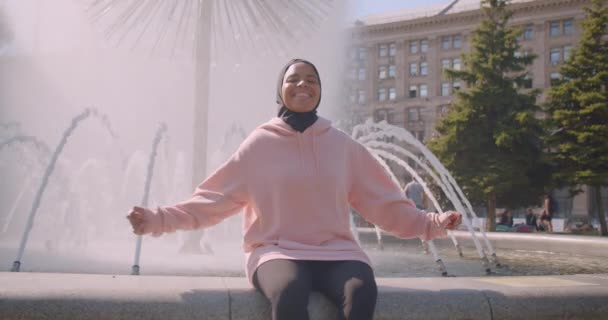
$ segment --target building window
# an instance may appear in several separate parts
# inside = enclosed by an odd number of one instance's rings
[[[389,65],[389,70],[388,72],[389,78],[395,78],[396,76],[396,66],[394,65]]]
[[[355,68],[350,68],[348,74],[348,78],[352,80],[356,79],[357,77],[357,69]]]
[[[393,101],[396,100],[396,89],[394,87],[390,87],[392,88],[389,88],[389,100]]]
[[[461,85],[460,81],[454,81],[452,85],[453,89],[453,91],[457,91],[460,90],[461,86]]]
[[[453,69],[457,70],[461,70],[462,65],[461,60],[460,58],[457,58],[453,59]]]
[[[417,91],[418,89],[416,85],[410,85],[409,90],[409,98],[416,98],[417,96]]]
[[[359,90],[358,93],[358,103],[361,104],[365,104],[366,102],[366,94],[364,90]]]
[[[442,59],[442,68],[445,69],[451,68],[451,60],[449,59]]]
[[[551,48],[550,51],[550,61],[551,65],[556,65],[560,63],[561,59],[561,48]]]
[[[448,50],[452,48],[456,49],[460,49],[462,46],[462,36],[460,35],[454,35],[450,36],[443,36],[441,39],[441,46],[443,50]]]
[[[358,80],[362,80],[360,81],[366,80],[366,69],[364,68],[359,68],[358,73]]]
[[[386,44],[382,44],[380,45],[379,46],[379,57],[386,57],[388,53],[388,46]]]
[[[349,94],[349,99],[350,103],[354,103],[353,104],[357,102],[357,98],[356,93],[354,90],[351,90]]]
[[[380,80],[388,78],[387,77],[387,67],[385,66],[379,66],[378,77]]]
[[[446,116],[448,114],[449,110],[449,106],[447,105],[443,105],[438,107],[438,114],[440,118]]]
[[[357,56],[358,48],[352,48],[350,51],[350,57],[351,61],[355,61],[357,58]]]
[[[385,121],[387,121],[389,124],[391,121],[392,116],[389,109],[381,108],[383,109],[376,109],[374,112],[374,118],[376,122]]]
[[[396,49],[397,51],[396,44],[394,43],[390,43],[389,46],[389,56],[393,57],[394,56],[396,55]]]
[[[427,85],[420,85],[420,97],[427,97],[428,95],[428,89]]]
[[[420,119],[420,108],[415,107],[413,108],[408,108],[407,112],[408,116],[408,119],[410,122],[415,121],[419,121]]]
[[[426,62],[422,62],[420,65],[420,73],[423,77],[424,76],[428,75],[428,63]]]
[[[554,37],[556,36],[560,36],[561,34],[561,30],[560,21],[553,21],[551,22],[550,23],[550,36]]]
[[[359,47],[358,50],[358,56],[359,60],[366,60],[367,56],[367,49],[364,47]]]
[[[550,74],[550,82],[551,86],[554,86],[558,84],[561,80],[561,74],[557,72],[554,72]]]
[[[572,35],[574,30],[573,20],[572,19],[568,19],[563,21],[563,34],[566,35]]]
[[[573,46],[569,45],[563,47],[563,60],[566,61],[570,58],[572,49],[573,49]]]
[[[385,101],[386,99],[386,89],[384,88],[379,88],[377,94],[377,100],[381,102]]]
[[[416,63],[410,63],[410,65],[409,72],[410,76],[417,76],[418,74],[418,64]]]
[[[454,35],[453,38],[453,48],[457,49],[461,48],[462,45],[461,40],[461,36],[459,35]]]
[[[450,83],[444,82],[441,86],[441,96],[449,96],[450,94]]]
[[[527,89],[531,89],[532,87],[532,78],[528,75],[526,75],[523,81],[523,88]]]
[[[409,46],[409,52],[413,54],[419,53],[418,52],[418,41],[410,41]]]
[[[420,41],[420,50],[423,54],[424,53],[428,52],[429,45],[428,44],[428,40],[425,39]]]
[[[523,39],[526,40],[532,40],[534,36],[534,25],[530,24],[529,24],[525,26],[523,35]]]
[[[442,49],[444,50],[446,50],[450,49],[451,45],[451,37],[447,36],[443,36],[442,39]]]

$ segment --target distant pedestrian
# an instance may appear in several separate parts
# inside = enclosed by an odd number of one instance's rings
[[[417,208],[422,210],[426,210],[426,197],[423,186],[415,180],[413,180],[407,184],[404,189],[405,194],[407,198],[414,202]]]
[[[554,198],[552,197],[550,193],[546,193],[543,202],[543,207],[540,219],[540,223],[544,228],[547,232],[552,233],[553,229],[552,220],[555,213],[556,205]]]

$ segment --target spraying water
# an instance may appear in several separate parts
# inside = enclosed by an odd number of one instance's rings
[[[486,255],[477,238],[469,217],[466,212],[474,212],[465,210],[459,198],[456,196],[453,185],[457,185],[453,179],[449,180],[447,177],[449,174],[445,168],[431,152],[417,139],[410,134],[407,130],[387,124],[386,122],[374,123],[370,120],[353,128],[353,136],[360,142],[368,147],[372,153],[391,161],[402,167],[412,175],[416,181],[422,185],[425,193],[439,212],[442,212],[441,207],[424,181],[407,163],[389,151],[399,154],[416,162],[434,181],[448,198],[456,210],[463,213],[463,220],[472,237],[478,253],[482,261],[482,265],[487,274],[492,272]],[[427,160],[431,163],[432,168],[421,161],[416,155],[402,147],[392,143],[382,142],[393,138],[404,142],[420,151]],[[461,257],[463,255],[460,247],[454,236],[450,232],[450,236]],[[430,241],[429,245],[431,250],[436,257],[436,261],[441,259],[436,256],[436,250],[433,249],[434,245]],[[490,245],[484,233],[481,234],[486,240],[486,244]],[[437,176],[436,172],[438,172],[441,178]]]
[[[51,152],[46,144],[33,136],[17,135],[0,142],[0,152],[4,148],[16,144],[21,144],[32,143],[37,149],[41,151],[46,155],[47,155]]]
[[[154,170],[155,160],[157,154],[157,150],[164,133],[168,130],[165,124],[161,124],[157,130],[156,134],[154,138],[152,147],[148,162],[146,180],[144,188],[144,193],[143,198],[141,204],[142,207],[147,207],[149,199],[149,194]],[[142,236],[138,234],[137,238],[134,261],[132,268],[132,275],[139,275],[140,270],[139,261],[141,252],[142,240]]]
[[[99,115],[95,109],[86,109],[82,113],[73,118],[70,125],[64,133],[58,145],[52,155],[49,163],[46,169],[41,183],[35,196],[32,206],[20,244],[17,255],[12,267],[11,271],[15,272],[19,272],[21,264],[21,259],[27,243],[31,230],[33,226],[36,213],[40,205],[42,197],[47,186],[51,175],[52,174],[58,159],[67,143],[69,138],[82,121],[91,116],[98,117]],[[101,122],[108,125],[107,118],[103,117],[101,118],[106,120]]]

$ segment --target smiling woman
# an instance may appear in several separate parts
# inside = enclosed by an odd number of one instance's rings
[[[308,112],[316,109],[320,101],[320,89],[319,78],[314,68],[310,64],[303,62],[296,62],[290,66],[285,74],[281,94],[287,108],[296,112]]]
[[[341,319],[372,320],[376,302],[377,288],[370,260],[354,237],[350,227],[350,207],[355,208],[366,220],[401,238],[420,237],[425,240],[446,236],[446,229],[456,228],[460,222],[460,214],[456,212],[428,213],[418,210],[386,172],[384,168],[364,146],[331,125],[330,121],[316,115],[321,95],[320,77],[314,65],[306,60],[295,59],[288,62],[281,71],[277,88],[278,116],[257,128],[241,145],[228,161],[198,186],[192,198],[171,206],[160,207],[155,211],[135,206],[128,218],[136,234],[160,234],[177,230],[211,227],[244,208],[243,241],[249,282],[270,300],[272,319],[308,319],[307,310],[309,295],[312,290],[323,292],[340,310]]]
[[[314,65],[306,60],[298,59],[294,59],[289,61],[280,73],[277,88],[277,103],[280,108],[277,116],[282,119],[297,131],[302,132],[316,121],[318,118],[316,110],[320,104],[321,94],[321,85],[319,73]]]

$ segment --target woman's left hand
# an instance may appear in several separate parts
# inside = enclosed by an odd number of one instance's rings
[[[449,230],[453,230],[455,229],[461,224],[462,220],[462,216],[459,212],[453,211],[447,211],[449,212],[445,212],[448,216],[447,218],[448,222],[445,227],[445,228]]]

